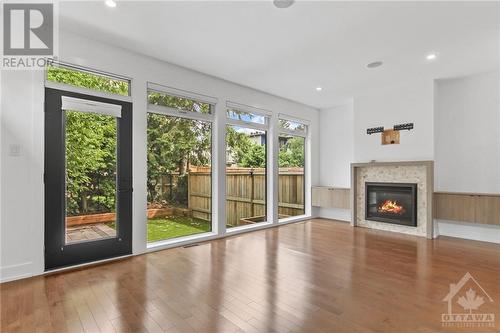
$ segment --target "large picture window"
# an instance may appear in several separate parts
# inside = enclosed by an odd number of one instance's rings
[[[279,170],[278,189],[278,208],[279,218],[281,219],[305,214],[305,166],[306,138],[307,126],[299,122],[279,118],[279,143],[278,166]]]
[[[267,142],[268,114],[232,108],[228,108],[227,113],[228,124],[226,128],[226,227],[230,228],[257,224],[268,221],[267,212]]]
[[[212,108],[211,104],[184,97],[180,97],[156,91],[149,91],[148,98],[150,105],[150,111],[147,116],[147,218],[147,232],[148,242],[154,242],[212,231],[212,122],[207,119],[197,119],[196,115],[184,113],[191,111],[205,115],[211,113]]]

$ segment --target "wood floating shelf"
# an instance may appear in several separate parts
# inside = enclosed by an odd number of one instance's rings
[[[434,192],[434,219],[474,223],[479,224],[500,225],[500,194],[474,193],[446,192]],[[323,186],[312,186],[312,207],[350,209],[350,194],[351,190],[348,188],[338,188]]]
[[[457,221],[481,224],[500,225],[500,194],[465,193],[443,192],[435,192],[434,196],[435,206],[435,218],[444,220]]]
[[[350,189],[346,188],[337,188],[320,186],[316,186],[312,188],[312,206],[317,207],[325,208],[329,208],[350,209]]]

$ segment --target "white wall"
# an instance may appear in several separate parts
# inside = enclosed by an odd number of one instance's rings
[[[320,139],[319,174],[320,184],[324,186],[346,188],[350,188],[350,165],[353,161],[354,144],[353,141],[353,104],[351,100],[349,103],[320,111]],[[350,210],[329,208],[315,208],[315,215],[327,218],[345,221],[350,221]]]
[[[320,111],[320,157],[319,165],[321,185],[335,187],[350,188],[350,164],[353,160],[353,153],[354,149],[353,138],[353,104],[351,103]]]
[[[2,73],[1,84],[2,107],[1,176],[1,232],[0,279],[5,280],[42,273],[44,268],[43,257],[43,231],[44,225],[43,208],[43,76],[41,72],[17,71]],[[283,113],[310,121],[311,184],[319,184],[318,111],[310,107],[160,61],[135,53],[101,43],[70,33],[61,32],[60,37],[60,59],[67,62],[131,77],[134,108],[133,137],[133,240],[133,253],[140,253],[146,251],[146,109],[147,105],[146,92],[146,85],[148,81],[219,98],[219,103],[216,111],[223,120],[225,99],[269,110],[275,113]],[[10,144],[21,144],[22,155],[18,157],[9,156],[8,149]],[[216,138],[219,145],[224,144],[224,138],[220,136]],[[218,122],[219,132],[224,128],[223,122]],[[218,181],[214,179],[214,188]]]
[[[416,79],[390,87],[375,88],[367,92],[353,97],[352,118],[347,117],[346,106],[320,111],[320,185],[329,186],[336,186],[349,183],[350,176],[346,171],[350,162],[422,160],[435,160],[435,191],[500,193],[500,75],[497,71],[459,78],[433,81]],[[475,225],[464,222],[438,221],[435,225],[436,235],[444,235],[500,243],[500,227],[494,226]],[[390,128],[395,124],[412,122],[416,125],[414,130],[401,132],[401,144],[382,146],[380,142],[380,134],[366,135],[366,128],[380,126]],[[315,209],[318,216],[343,220],[348,216],[345,211],[322,209]],[[354,144],[350,145],[348,137],[343,137],[343,133],[351,130]],[[353,156],[352,160],[348,160],[349,155]],[[330,175],[329,170],[336,173]]]
[[[320,111],[320,185],[336,187],[350,187],[350,164],[354,162],[385,161],[432,160],[434,155],[433,142],[433,81],[416,79],[387,87],[377,87],[355,96],[351,103]],[[387,129],[399,124],[413,122],[416,127],[411,131],[401,131],[401,144],[381,146],[381,134],[367,135],[366,128],[383,126]],[[351,219],[350,210],[315,208],[316,216],[346,221]]]
[[[463,192],[500,193],[500,75],[497,71],[462,78],[436,81],[435,122],[435,146],[436,156],[435,160],[436,190],[440,191]]]
[[[43,116],[41,99],[43,91],[33,86],[33,82],[43,80],[43,74],[35,71],[1,71],[1,142],[0,181],[1,185],[0,224],[0,280],[5,276],[29,276],[36,268],[36,263],[43,259],[43,195],[43,172],[39,172],[43,167],[43,151],[35,149],[39,144],[43,123]],[[9,151],[11,145],[20,145],[19,156],[11,156]]]
[[[490,193],[500,194],[500,71],[494,71],[455,79],[437,80],[435,87],[435,191]],[[474,224],[463,222],[445,221],[437,220],[437,234],[500,243],[500,227]]]
[[[433,129],[433,84],[431,80],[416,79],[406,82],[402,82],[396,85],[388,87],[376,88],[354,97],[354,162],[387,161],[432,160],[434,156]],[[414,122],[415,127],[412,131],[400,131],[400,145],[381,145],[381,134],[366,135],[366,128],[382,126],[390,130],[395,124]]]

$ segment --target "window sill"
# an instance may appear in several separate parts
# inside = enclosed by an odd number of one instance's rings
[[[303,221],[311,219],[312,217],[311,215],[307,215],[303,214],[305,215],[301,215],[285,218],[283,219],[279,219],[278,222],[279,225]]]
[[[153,242],[147,244],[147,252],[160,250],[169,248],[182,246],[204,241],[215,239],[221,237],[216,234],[217,233],[211,232],[204,233],[187,236],[175,238]]]
[[[233,234],[250,230],[254,230],[256,229],[268,227],[273,225],[272,222],[261,222],[257,223],[243,226],[234,227],[227,229],[226,230],[226,234]]]

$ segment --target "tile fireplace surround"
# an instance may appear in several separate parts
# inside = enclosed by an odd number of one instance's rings
[[[434,185],[433,182],[433,161],[410,161],[408,162],[387,162],[357,163],[351,164],[351,197],[352,209],[351,225],[356,226],[402,233],[425,237],[433,239],[433,216],[432,203]],[[417,226],[415,227],[365,220],[365,182],[413,183],[417,183]]]

